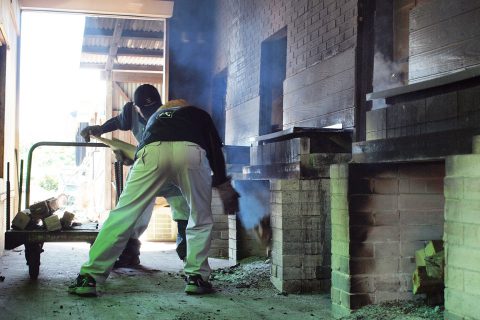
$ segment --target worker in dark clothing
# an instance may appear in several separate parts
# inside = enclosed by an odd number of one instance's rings
[[[191,106],[184,107],[160,108],[148,121],[142,140],[137,149],[136,158],[124,189],[114,210],[110,213],[89,253],[89,259],[81,268],[80,273],[76,280],[69,288],[69,292],[83,296],[96,295],[96,283],[104,281],[108,276],[113,265],[111,257],[120,254],[139,218],[144,210],[156,195],[158,190],[167,187],[174,186],[180,189],[190,208],[186,232],[187,244],[187,255],[185,260],[184,271],[187,276],[187,284],[185,290],[186,294],[205,294],[213,291],[209,278],[211,271],[208,260],[213,222],[211,207],[212,186],[217,188],[226,214],[238,213],[238,194],[232,186],[230,180],[226,175],[225,163],[222,151],[222,144],[211,118],[204,110]]]
[[[130,131],[133,133],[137,141],[141,141],[148,118],[163,104],[158,90],[152,85],[145,84],[138,87],[134,94],[134,99],[135,105],[131,102],[126,103],[119,115],[108,120],[102,125],[89,126],[83,129],[80,134],[88,143],[90,140],[90,135],[96,136],[117,130]],[[189,208],[187,203],[178,188],[174,187],[168,187],[158,191],[157,196],[161,196],[165,197],[171,208],[173,220],[177,222],[177,246],[176,250],[180,259],[184,261],[186,254],[186,244],[185,231],[187,224]],[[139,256],[141,243],[139,239],[148,226],[152,213],[155,202],[153,199],[146,208],[133,230],[124,250],[115,264],[115,267],[131,267],[140,264]],[[117,160],[131,165],[126,157],[119,151],[115,151]]]

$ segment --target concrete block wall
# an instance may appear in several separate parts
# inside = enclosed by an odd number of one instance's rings
[[[212,194],[212,201],[211,205],[214,225],[213,226],[211,247],[209,252],[209,256],[214,257],[221,258],[225,258],[229,256],[229,216],[224,214],[223,205],[216,189],[214,187]]]
[[[228,254],[229,260],[233,262],[233,263],[237,263],[237,261],[241,259],[241,255],[238,249],[238,242],[237,240],[239,239],[237,230],[238,230],[239,225],[239,221],[237,219],[236,215],[229,215],[228,218],[229,238],[228,251],[229,249]]]
[[[353,87],[354,49],[356,44],[357,24],[357,0],[307,0],[293,1],[285,0],[243,1],[226,0],[217,2],[216,19],[217,33],[216,37],[214,74],[226,69],[228,73],[226,104],[226,143],[236,145],[249,145],[249,138],[259,136],[261,43],[287,26],[287,59],[286,80],[284,84],[284,127],[314,125],[330,125],[339,122],[347,114],[347,119],[353,119]],[[302,108],[301,113],[287,112],[288,108]]]
[[[423,247],[430,240],[443,239],[443,220],[444,198],[443,192],[444,164],[440,162],[425,163],[360,165],[354,164],[331,167],[332,210],[332,303],[338,312],[347,313],[364,305],[387,301],[413,299],[411,278],[415,267],[415,251]]]
[[[480,153],[475,154],[451,156],[446,158],[445,196],[446,200],[445,211],[445,232],[444,237],[446,253],[445,294],[445,319],[453,320],[462,319],[479,319],[480,311],[480,188]],[[476,136],[476,151],[479,151],[480,139]]]
[[[330,167],[331,216],[332,235],[331,244],[331,271],[332,283],[331,290],[332,312],[337,316],[349,314],[351,310],[351,302],[355,301],[354,295],[351,291],[350,277],[350,245],[348,193],[348,186],[349,164],[335,164]]]
[[[471,128],[477,127],[480,120],[480,86],[477,85],[469,88],[459,89],[433,96],[390,105],[386,108],[374,110],[367,112],[367,140],[383,139],[418,135],[456,129]]]
[[[330,241],[331,235],[329,198],[330,181],[326,178],[315,180],[271,180],[271,221],[273,234],[272,249],[272,269],[271,280],[277,289],[283,292],[316,292],[328,290],[330,286]]]

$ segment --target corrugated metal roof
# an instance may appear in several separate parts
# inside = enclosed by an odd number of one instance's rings
[[[164,20],[158,20],[116,19],[115,18],[93,17],[86,17],[81,58],[81,66],[85,67],[102,68],[106,69],[109,62],[112,69],[118,68],[122,70],[129,70],[128,66],[136,66],[132,71],[142,67],[147,71],[151,68],[154,72],[159,70],[159,66],[163,67],[164,63]],[[112,52],[114,54],[109,61],[109,56]]]

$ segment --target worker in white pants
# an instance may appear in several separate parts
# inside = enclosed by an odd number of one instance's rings
[[[210,168],[204,152],[199,146],[189,142],[154,142],[140,149],[138,158],[131,171],[126,184],[115,209],[111,211],[89,253],[89,261],[82,266],[80,274],[88,274],[98,282],[103,282],[108,276],[115,261],[122,251],[132,233],[132,229],[145,210],[154,200],[157,195],[157,191],[167,185],[175,185],[179,187],[188,203],[190,208],[190,215],[187,227],[187,256],[184,270],[185,274],[200,274],[204,279],[208,279],[210,272],[207,255],[209,249],[212,225],[211,200],[211,181]]]
[[[155,113],[162,104],[162,100],[158,91],[154,86],[147,84],[142,84],[134,91],[134,102],[127,102],[123,108],[119,115],[111,118],[101,125],[94,125],[83,128],[80,133],[87,143],[90,141],[90,135],[97,136],[118,130],[131,131],[139,143],[141,141],[148,120],[151,115]],[[165,197],[170,206],[172,213],[172,219],[177,222],[177,244],[176,251],[180,259],[184,261],[186,254],[186,244],[185,231],[188,221],[188,214],[189,210],[188,205],[179,190],[175,187],[167,187],[163,190],[159,190],[158,196]],[[127,242],[125,248],[119,258],[113,267],[134,267],[140,264],[140,251],[141,243],[139,239],[148,226],[154,206],[154,201],[146,210],[138,221],[131,238]],[[128,165],[132,165],[132,161],[124,156],[120,149],[115,151],[116,160]],[[183,100],[174,100],[166,103],[165,105],[172,106],[183,105],[187,102]]]
[[[160,108],[149,120],[126,184],[115,209],[111,211],[90,251],[89,259],[81,268],[79,276],[69,287],[68,292],[82,296],[96,295],[96,282],[103,282],[108,276],[116,259],[121,253],[143,213],[155,198],[160,190],[171,187],[178,187],[189,206],[188,224],[186,229],[187,253],[184,265],[184,271],[187,276],[187,284],[185,290],[186,294],[202,294],[212,292],[212,287],[208,280],[211,272],[208,260],[213,222],[211,208],[212,185],[217,188],[227,214],[238,213],[238,194],[231,185],[230,180],[226,175],[225,162],[221,148],[222,144],[214,125],[208,113],[196,107],[186,106],[187,107]]]

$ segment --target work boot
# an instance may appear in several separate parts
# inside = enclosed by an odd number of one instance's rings
[[[114,265],[114,268],[130,267],[134,267],[140,265],[140,258],[139,260],[141,242],[137,239],[130,238],[125,248]]]
[[[200,275],[189,275],[186,280],[187,284],[185,290],[186,293],[190,295],[197,295],[213,293],[215,291],[214,290],[210,282],[206,281],[204,281]]]
[[[81,296],[87,297],[92,296],[97,296],[96,286],[96,282],[91,276],[87,275],[81,275],[79,274],[75,281],[68,287],[68,292],[71,294],[75,294]]]
[[[188,220],[176,220],[177,224],[177,230],[178,230],[177,234],[176,245],[176,251],[178,256],[181,260],[185,260],[186,255],[187,251],[186,232],[186,228],[188,223]]]

